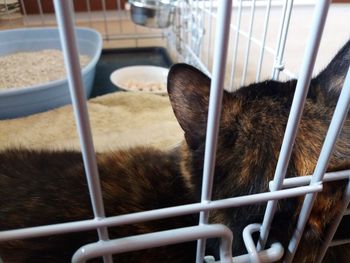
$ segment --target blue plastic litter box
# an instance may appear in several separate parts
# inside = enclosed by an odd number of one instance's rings
[[[6,119],[29,115],[62,106],[71,102],[67,78],[59,80],[52,81],[42,84],[20,88],[0,89],[0,119]],[[18,52],[25,52],[38,51],[46,49],[57,49],[62,50],[60,42],[59,33],[57,28],[25,28],[19,29],[0,31],[0,56],[2,56]],[[91,93],[95,75],[96,65],[102,52],[102,39],[100,34],[95,30],[84,28],[76,28],[76,33],[79,52],[80,55],[86,55],[90,57],[90,61],[82,70],[83,82],[86,96],[89,97]]]

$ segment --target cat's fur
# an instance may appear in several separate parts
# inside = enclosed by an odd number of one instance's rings
[[[165,152],[150,148],[138,148],[122,151],[97,154],[97,158],[107,216],[122,214],[197,202],[200,195],[209,94],[210,79],[195,68],[179,63],[171,68],[168,79],[168,93],[176,116],[185,134],[185,140],[181,146],[173,151]],[[267,191],[269,182],[273,177],[296,84],[295,80],[285,82],[267,81],[250,85],[232,93],[224,92],[213,192],[213,199],[218,199]],[[56,152],[13,149],[0,152],[0,230],[4,230],[93,218],[80,153],[71,151]],[[312,174],[350,62],[350,42],[348,42],[331,62],[328,67],[312,80],[287,174],[287,177]],[[96,232],[90,231],[0,243],[0,255],[5,262],[69,262],[71,256],[80,246],[96,240]],[[345,182],[324,183],[324,191],[319,194],[304,233],[294,263],[312,263],[317,255],[327,227],[338,213]],[[214,211],[210,212],[210,222],[223,223],[230,227],[234,234],[233,247],[234,255],[245,252],[241,236],[242,229],[248,224],[262,221],[265,204]],[[183,244],[118,255],[118,262],[194,262],[195,246],[193,242]],[[303,197],[279,201],[278,210],[272,226],[269,242],[277,240],[286,246],[297,218]],[[110,234],[112,238],[198,224],[198,219],[195,214],[181,217],[111,228]],[[329,164],[328,172],[350,168],[350,123],[347,119]],[[327,256],[330,262],[349,262],[348,249],[343,249],[340,253]],[[208,253],[217,254],[217,242],[211,239],[208,243]]]

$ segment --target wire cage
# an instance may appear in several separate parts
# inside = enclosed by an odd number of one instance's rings
[[[229,0],[215,1],[204,0],[144,1],[61,1],[21,0],[16,2],[15,9],[20,9],[22,14],[14,18],[9,3],[5,0],[4,7],[1,11],[1,21],[3,28],[58,26],[64,53],[73,104],[95,218],[76,222],[12,230],[0,231],[0,242],[9,240],[96,229],[102,241],[85,245],[76,252],[72,258],[72,262],[84,262],[89,259],[103,256],[104,262],[112,262],[112,254],[198,239],[197,254],[197,263],[203,261],[206,238],[221,237],[220,262],[276,262],[286,253],[285,262],[292,262],[295,253],[317,193],[322,190],[322,182],[349,178],[349,170],[326,174],[327,165],[338,134],[347,115],[350,96],[350,73],[347,74],[343,89],[313,175],[285,179],[286,172],[311,77],[313,73],[330,2],[323,0],[307,3],[312,18],[309,22],[310,33],[305,44],[305,51],[296,65],[288,64],[284,56],[288,41],[288,34],[291,29],[292,12],[297,8],[292,0],[279,1],[265,0],[233,1]],[[104,48],[164,47],[174,61],[192,64],[212,78],[206,144],[206,148],[201,202],[193,204],[119,216],[105,217],[98,176],[97,167],[82,84],[74,31],[74,25],[97,29],[103,36]],[[223,89],[231,91],[252,82],[257,82],[270,78],[277,80],[297,77],[298,81],[273,181],[270,182],[270,192],[211,201],[211,192],[213,180],[213,172]],[[207,224],[210,210],[219,208],[234,207],[257,203],[267,203],[263,223],[247,225],[243,233],[243,238],[248,253],[232,258],[231,250],[232,234],[225,226]],[[187,214],[200,213],[200,220],[197,226],[147,234],[140,236],[112,240],[108,240],[108,227]],[[284,248],[277,242],[269,248],[265,247],[271,224],[275,213],[278,200],[297,196],[305,196],[298,223],[288,248]],[[130,18],[130,11],[136,2],[143,4],[159,2],[163,5],[170,6],[170,25],[146,27],[133,23]],[[324,242],[324,247],[316,262],[321,262],[328,247],[349,243],[348,239],[331,241],[335,232],[343,216],[349,214],[350,189],[349,184],[344,194],[342,206],[343,214],[336,218]],[[260,233],[259,243],[255,244],[253,236],[256,231]],[[205,262],[215,262],[214,258],[207,256]]]

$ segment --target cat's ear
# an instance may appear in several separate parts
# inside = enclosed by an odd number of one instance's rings
[[[338,98],[345,80],[346,75],[349,68],[350,62],[350,39],[339,51],[336,55],[324,70],[320,72],[318,76],[314,79],[320,87],[324,90],[329,93],[330,97]]]
[[[206,125],[207,121],[210,87],[210,78],[197,69],[187,64],[175,64],[170,70],[168,76],[168,83],[167,85],[169,97],[172,105],[173,110],[178,121],[185,133],[185,139],[190,148],[195,149],[205,140]]]

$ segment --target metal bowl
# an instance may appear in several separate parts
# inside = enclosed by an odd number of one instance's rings
[[[129,0],[131,7],[131,18],[134,23],[140,25],[148,27],[157,28],[165,28],[170,26],[172,22],[175,6],[172,2],[176,1],[154,0]]]

